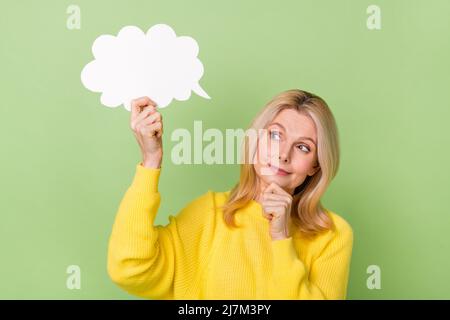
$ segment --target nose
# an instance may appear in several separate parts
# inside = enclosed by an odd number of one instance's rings
[[[280,147],[279,152],[279,158],[280,162],[282,162],[287,163],[289,160],[288,153],[289,148],[283,144],[280,144],[279,147]]]
[[[279,158],[280,161],[288,163],[286,162],[288,162],[288,158],[285,156],[280,155]]]
[[[274,143],[270,143],[269,150],[270,156],[273,161],[281,162],[284,163],[288,163],[290,160],[290,143],[281,140]],[[274,160],[277,158],[278,156],[278,160]]]

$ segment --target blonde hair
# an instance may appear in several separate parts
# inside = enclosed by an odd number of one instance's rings
[[[318,96],[308,92],[296,89],[292,89],[283,92],[274,97],[257,115],[251,124],[249,130],[258,131],[267,127],[280,111],[287,109],[292,109],[310,117],[314,121],[317,131],[317,155],[320,168],[315,174],[306,178],[303,183],[296,188],[293,195],[291,218],[293,223],[299,230],[303,236],[313,237],[322,232],[333,228],[332,220],[326,213],[320,201],[328,186],[336,174],[339,166],[339,143],[337,127],[333,115],[326,102]],[[257,149],[255,144],[250,144],[246,133],[241,148],[246,159],[240,166],[240,181],[233,187],[227,200],[222,207],[226,224],[231,227],[239,227],[235,224],[234,215],[237,210],[247,205],[248,202],[256,198],[258,191],[258,177],[254,168],[253,162],[247,162],[249,154],[253,160]]]

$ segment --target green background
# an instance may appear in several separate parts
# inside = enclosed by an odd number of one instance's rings
[[[189,101],[175,101],[161,112],[164,119],[164,156],[160,187],[162,201],[156,222],[165,224],[169,214],[175,214],[190,201],[208,190],[228,191],[238,180],[238,165],[175,165],[170,162],[171,132],[179,127],[193,130],[193,120],[202,120],[204,129],[246,128],[259,110],[277,93],[292,88],[304,89],[322,96],[330,105],[338,123],[342,154],[340,171],[322,200],[325,206],[345,218],[354,227],[354,245],[347,299],[450,299],[450,216],[447,209],[450,155],[449,102],[450,40],[450,2],[446,0],[295,1],[2,1],[0,25],[1,147],[0,298],[79,299],[135,299],[111,283],[105,270],[108,239],[117,208],[134,174],[135,166],[140,160],[139,148],[129,127],[129,113],[122,107],[111,109],[100,105],[100,95],[84,88],[80,80],[81,69],[92,59],[91,44],[101,34],[116,34],[124,25],[136,25],[145,31],[156,23],[170,24],[178,35],[189,35],[197,40],[205,72],[200,84],[213,99],[207,100],[193,94]],[[81,267],[81,290],[66,289],[66,267],[73,264]],[[366,9],[372,3],[381,7],[382,30],[368,30]],[[81,30],[66,29],[67,8],[72,3],[81,8]],[[378,265],[381,269],[381,290],[369,290],[366,285],[368,265]]]

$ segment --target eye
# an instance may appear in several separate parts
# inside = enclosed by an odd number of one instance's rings
[[[270,136],[273,140],[275,136],[276,138],[274,139],[279,140],[279,132],[274,130],[270,130]]]
[[[310,149],[305,145],[300,145],[296,146],[300,148],[298,149],[306,153],[310,152]],[[303,146],[303,150],[302,148]]]

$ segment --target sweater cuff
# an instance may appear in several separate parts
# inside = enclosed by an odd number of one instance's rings
[[[161,169],[162,168],[149,168],[142,166],[142,161],[136,165],[135,174],[132,184],[134,187],[145,192],[156,193],[158,192],[158,185]]]

